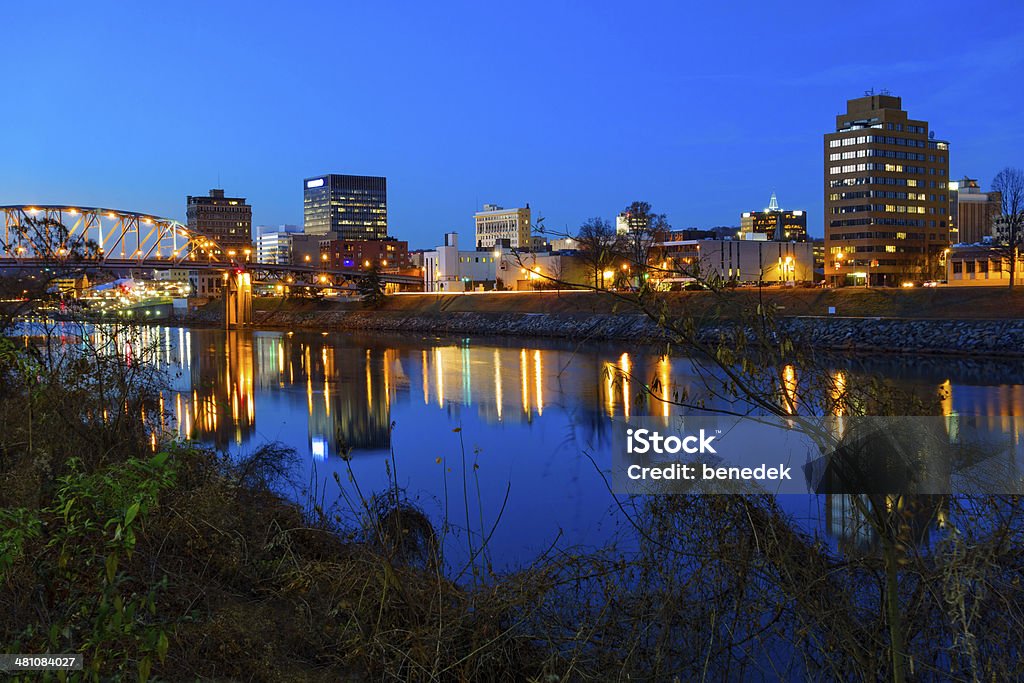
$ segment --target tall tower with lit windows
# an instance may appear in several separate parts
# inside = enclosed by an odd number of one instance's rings
[[[309,234],[325,235],[331,233],[342,239],[351,240],[384,240],[388,235],[387,202],[387,182],[385,177],[335,174],[327,174],[304,179],[303,183],[304,197],[304,233]]]
[[[949,143],[934,139],[927,121],[911,119],[902,108],[901,98],[884,93],[848,100],[846,112],[836,117],[835,131],[824,135],[825,280],[835,285],[868,284],[876,286],[898,286],[904,282],[936,279],[944,269],[943,259],[950,241]]]
[[[252,207],[248,205],[244,197],[226,197],[224,189],[211,189],[208,196],[187,196],[187,226],[192,233],[207,237],[214,241],[218,248],[201,249],[200,253],[208,253],[219,258],[227,257],[240,261],[256,260],[251,258],[253,253],[252,233]]]

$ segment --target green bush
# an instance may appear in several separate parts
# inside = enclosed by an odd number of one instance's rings
[[[22,604],[7,615],[25,618],[23,624],[6,624],[14,638],[9,648],[18,652],[78,652],[85,655],[87,677],[91,680],[105,679],[112,674],[147,680],[155,659],[165,659],[169,643],[165,627],[157,611],[157,598],[167,584],[166,577],[156,582],[133,575],[131,565],[139,533],[162,493],[175,485],[175,472],[166,452],[145,460],[136,459],[92,473],[83,472],[79,461],[68,462],[70,473],[60,478],[50,505],[35,512],[22,509],[0,515],[0,581],[19,598]],[[26,604],[39,596],[45,610]],[[31,584],[42,587],[43,595],[36,596]]]

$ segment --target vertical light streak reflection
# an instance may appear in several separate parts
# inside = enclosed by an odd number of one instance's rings
[[[795,369],[793,365],[786,365],[783,369],[783,389],[784,395],[783,406],[783,410],[790,414],[795,414],[797,405],[797,379]]]
[[[662,412],[663,417],[668,418],[670,415],[671,406],[669,402],[671,399],[670,389],[671,373],[671,362],[667,356],[661,356],[659,360],[659,381],[661,385]]]
[[[385,407],[387,411],[387,415],[390,415],[390,399],[391,387],[390,366],[393,361],[391,357],[393,354],[392,350],[388,349],[383,352],[383,371],[384,391]]]
[[[312,374],[308,371],[309,367],[307,362],[306,366],[307,390],[307,403],[308,413],[311,417],[313,413],[313,399],[312,378]],[[308,349],[307,354],[308,356]]]
[[[372,414],[373,410],[372,397],[372,384],[371,361],[371,350],[366,348],[365,359],[366,389],[367,389],[367,403],[368,413]]]
[[[610,418],[614,416],[614,410],[615,398],[614,393],[615,371],[615,366],[611,363],[605,363],[604,373],[605,375],[605,393],[607,414]]]
[[[501,360],[499,351],[496,347],[493,351],[494,373],[495,395],[495,399],[497,418],[500,422],[502,418],[503,404],[503,392],[501,366]]]
[[[443,407],[444,399],[443,370],[442,356],[440,348],[434,347],[434,355],[435,373],[438,407]]]
[[[527,365],[526,350],[521,348],[520,358],[522,405],[523,412],[529,416],[530,412],[529,393],[527,370]]]
[[[543,379],[542,358],[540,350],[534,350],[534,363],[535,383],[536,399],[538,416],[542,416],[544,404],[543,395]]]
[[[831,394],[833,401],[832,413],[838,418],[836,422],[836,437],[842,437],[845,432],[846,425],[844,416],[845,412],[845,395],[847,384],[847,379],[844,371],[836,371],[833,377],[833,382]]]
[[[188,436],[182,432],[183,428],[183,420],[181,396],[181,392],[176,392],[175,407],[175,419],[177,426],[179,436]]]
[[[327,417],[330,417],[330,392],[328,379],[325,374],[323,386],[325,413]]]
[[[619,367],[622,380],[622,392],[624,416],[628,419],[630,416],[630,385],[628,377],[631,370],[631,361],[628,353],[624,353],[620,356],[619,363]]]
[[[847,382],[845,373],[842,371],[836,371],[833,378],[832,398],[833,400],[833,414],[841,418],[845,413],[845,395]]]
[[[461,350],[462,372],[462,378],[463,400],[464,405],[472,405],[472,399],[470,350],[468,344],[464,343]]]
[[[426,349],[423,349],[421,359],[422,381],[422,385],[424,405],[429,405],[429,377],[428,358]]]
[[[941,399],[941,407],[943,415],[948,416],[954,414],[952,385],[949,379],[946,379],[939,387]],[[1000,401],[1000,406],[993,409],[999,411],[1001,406],[1007,405],[1008,401]]]
[[[328,354],[326,346],[322,349],[322,359],[324,370],[323,384],[325,413],[327,417],[330,417],[330,400],[329,377],[328,360]]]

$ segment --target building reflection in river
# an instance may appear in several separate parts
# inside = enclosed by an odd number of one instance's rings
[[[166,363],[179,369],[173,394],[176,433],[221,447],[247,444],[256,428],[255,394],[286,394],[293,404],[300,394],[307,413],[310,454],[316,458],[333,457],[350,448],[354,454],[390,448],[391,403],[410,399],[414,381],[425,405],[450,413],[471,408],[485,423],[529,424],[551,410],[561,411],[592,432],[610,418],[653,414],[667,419],[676,409],[670,404],[684,382],[696,383],[696,378],[674,373],[673,362],[668,357],[556,348],[471,345],[467,339],[456,343],[342,344],[327,336],[268,332],[162,329],[154,333],[162,342]]]
[[[186,354],[181,354],[182,374],[188,376],[187,391],[176,391],[175,406],[179,435],[212,443],[219,448],[225,448],[232,444],[240,445],[246,443],[252,435],[256,424],[254,384],[255,370],[252,333],[248,331],[231,331],[224,333],[197,335],[191,331],[184,331]]]
[[[667,418],[681,410],[671,402],[684,394],[692,404],[700,399],[713,408],[715,397],[701,396],[702,378],[684,358],[617,352],[605,346],[592,349],[472,344],[467,340],[433,342],[360,340],[358,345],[321,335],[294,335],[289,333],[146,328],[149,341],[161,345],[161,363],[179,368],[186,381],[178,381],[174,402],[178,433],[211,442],[220,447],[248,442],[256,425],[254,393],[301,395],[307,411],[311,450],[321,457],[335,456],[343,449],[388,449],[392,402],[411,397],[414,382],[424,404],[448,412],[471,408],[487,423],[530,423],[552,409],[569,414],[582,423],[594,423],[605,417],[661,416]],[[984,415],[994,429],[1013,429],[1013,416],[1024,412],[1024,387],[1015,383],[984,384],[991,379],[974,367],[967,381],[950,379],[947,360],[943,376],[931,376],[926,367],[910,374],[905,364],[889,376],[893,384],[938,396],[944,413]],[[798,373],[788,366],[783,377],[784,403],[788,409],[796,402]],[[856,378],[861,369],[852,363],[834,372],[837,391]]]
[[[689,403],[714,407],[721,402],[703,394],[703,378],[685,358],[623,352],[607,344],[594,347],[480,344],[463,340],[353,339],[311,334],[159,328],[143,328],[143,343],[159,346],[159,364],[177,371],[172,400],[177,433],[225,447],[244,444],[252,438],[256,425],[256,394],[285,395],[290,404],[305,404],[311,455],[332,458],[348,447],[354,451],[387,449],[390,445],[391,408],[395,401],[410,401],[414,390],[426,405],[453,415],[470,408],[487,424],[529,424],[555,410],[591,433],[610,417],[659,416],[667,419],[683,410],[671,402],[684,395]],[[866,369],[863,361],[837,360],[834,381],[837,392],[864,376],[881,374],[897,386],[938,397],[945,415],[982,415],[992,429],[1017,434],[1014,416],[1024,413],[1024,371],[1008,377],[1002,366],[948,360],[905,362],[878,360]],[[800,373],[788,366],[783,377],[783,405],[795,408]],[[952,378],[950,368],[963,371]]]

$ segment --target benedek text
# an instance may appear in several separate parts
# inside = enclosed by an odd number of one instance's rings
[[[791,480],[790,468],[780,463],[778,467],[770,467],[763,465],[754,468],[724,467],[715,468],[705,464],[690,464],[674,463],[660,467],[643,467],[639,465],[630,465],[627,469],[627,476],[634,480],[694,480],[698,478],[705,480]]]

